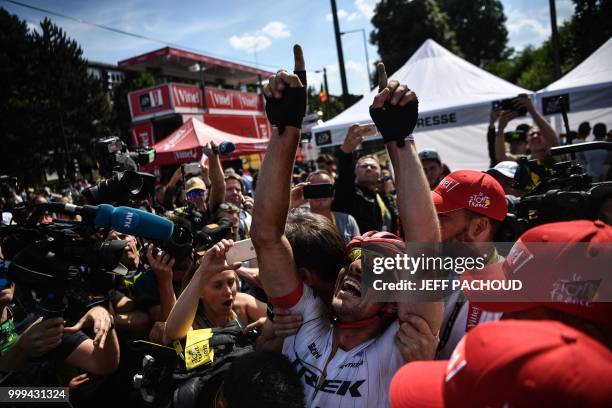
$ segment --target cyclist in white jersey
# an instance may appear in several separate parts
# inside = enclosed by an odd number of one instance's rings
[[[272,135],[259,176],[251,235],[258,257],[261,281],[272,305],[303,314],[303,323],[297,334],[286,339],[282,350],[294,364],[305,387],[307,407],[371,407],[388,405],[388,387],[393,374],[406,361],[422,358],[433,358],[442,316],[442,305],[438,303],[375,303],[361,297],[361,262],[358,258],[339,272],[331,305],[331,320],[324,305],[302,281],[301,274],[296,268],[291,247],[283,233],[289,205],[290,175],[300,136],[300,110],[303,117],[305,92],[298,76],[280,70],[264,89],[267,100],[268,118],[282,133]],[[396,173],[400,212],[405,228],[405,236],[408,241],[440,242],[440,231],[429,188],[413,143],[409,138],[399,148],[394,141],[386,144]],[[380,63],[381,93],[374,99],[373,108],[381,108],[385,102],[403,106],[416,102],[416,95],[394,80],[387,84],[384,66]],[[296,73],[304,70],[301,48],[294,46]],[[380,237],[399,241],[391,234]]]

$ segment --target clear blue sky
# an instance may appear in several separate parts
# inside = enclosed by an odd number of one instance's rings
[[[340,82],[329,0],[287,0],[274,2],[259,0],[189,0],[173,1],[151,0],[117,0],[91,1],[61,0],[51,1],[21,0],[21,2],[81,19],[177,44],[219,57],[259,66],[272,71],[280,67],[292,67],[291,45],[301,43],[305,53],[307,68],[312,71],[327,67],[331,94],[340,94]],[[158,43],[105,31],[95,27],[59,17],[48,16],[82,45],[85,57],[93,61],[112,63],[165,46]],[[507,18],[510,46],[521,49],[530,44],[537,46],[548,37],[550,30],[548,0],[502,0]],[[360,32],[342,36],[349,90],[352,94],[361,94],[367,91],[367,74],[362,36]],[[376,0],[337,0],[341,30],[365,29],[368,36],[373,26],[369,23]],[[33,30],[46,13],[29,9],[0,0],[0,6],[26,20]],[[571,0],[556,0],[559,25],[572,16],[574,7]],[[370,63],[378,57],[375,46],[368,44]],[[309,81],[317,86],[321,80],[321,75],[309,73]]]

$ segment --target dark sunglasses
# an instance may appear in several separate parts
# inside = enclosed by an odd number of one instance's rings
[[[205,195],[205,190],[200,189],[196,189],[186,193],[186,196],[191,199],[199,196],[202,197],[206,196]]]

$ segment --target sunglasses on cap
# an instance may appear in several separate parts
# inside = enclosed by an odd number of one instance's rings
[[[240,210],[238,207],[230,203],[221,203],[218,208],[218,209],[222,211],[233,212],[239,212]]]
[[[187,198],[193,199],[194,198],[199,196],[200,197],[204,197],[205,195],[205,190],[199,189],[195,189],[186,193]]]

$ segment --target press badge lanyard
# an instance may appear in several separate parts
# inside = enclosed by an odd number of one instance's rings
[[[466,301],[465,297],[463,292],[460,292],[458,299],[455,303],[452,311],[442,333],[441,332],[440,341],[437,350],[438,353],[444,348],[448,341],[459,313]],[[470,303],[466,323],[466,333],[478,324],[482,313],[481,309]]]

